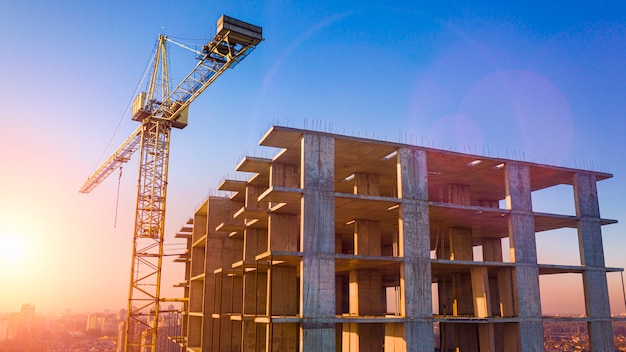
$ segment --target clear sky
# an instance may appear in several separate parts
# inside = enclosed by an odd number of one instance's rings
[[[221,13],[262,26],[266,40],[236,68],[225,73],[191,105],[189,128],[173,131],[168,194],[167,242],[201,202],[226,177],[236,177],[234,167],[243,155],[273,156],[274,151],[256,147],[260,137],[271,124],[320,128],[334,132],[395,141],[402,140],[435,147],[610,172],[616,177],[598,183],[602,217],[621,221],[603,228],[607,266],[626,267],[626,163],[626,4],[621,1],[600,1],[585,4],[568,1],[480,2],[262,1],[0,1],[0,236],[14,235],[24,241],[23,257],[0,259],[0,312],[18,311],[22,303],[36,304],[37,311],[123,309],[127,297],[136,188],[137,160],[124,167],[116,228],[115,221],[117,173],[88,196],[77,191],[98,163],[131,99],[160,32],[180,40],[210,38]],[[582,279],[564,275],[541,280],[544,313],[582,313]],[[576,231],[537,234],[540,263],[578,264]],[[573,213],[571,187],[536,194],[535,210]],[[624,312],[620,273],[608,274],[613,313]],[[168,265],[164,277],[165,296],[181,296],[181,290],[166,288],[182,279],[182,265]],[[127,120],[113,143],[115,148],[137,125]],[[167,245],[170,253],[181,247]],[[185,72],[192,67],[172,67]]]

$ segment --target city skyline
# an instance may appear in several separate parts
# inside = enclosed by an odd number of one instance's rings
[[[602,229],[607,267],[626,267],[624,229],[626,225],[626,166],[621,165],[625,151],[626,53],[625,6],[604,1],[593,6],[528,3],[521,5],[402,4],[382,5],[371,2],[316,3],[296,2],[238,2],[210,5],[200,1],[178,8],[161,1],[146,5],[114,1],[101,4],[72,1],[70,5],[0,1],[0,31],[13,34],[3,37],[0,55],[3,60],[0,102],[6,109],[1,117],[6,127],[0,131],[2,173],[0,180],[0,237],[14,235],[10,246],[16,250],[23,246],[23,255],[13,258],[4,253],[0,262],[0,286],[10,288],[0,305],[0,312],[12,312],[28,301],[44,311],[116,309],[124,307],[127,298],[137,163],[136,158],[124,167],[116,210],[117,172],[90,195],[79,194],[77,190],[98,162],[130,100],[159,32],[179,38],[210,38],[218,17],[223,13],[263,27],[265,40],[243,65],[225,74],[190,107],[190,127],[173,133],[165,251],[174,254],[183,247],[174,245],[173,234],[208,194],[212,192],[244,154],[268,153],[256,146],[267,125],[275,123],[467,152],[613,173],[615,177],[598,183],[601,217],[620,221]],[[584,312],[581,284],[565,275],[541,283],[544,314],[575,314]],[[578,265],[581,259],[559,255],[577,246],[575,231],[538,235],[539,261]],[[535,211],[558,211],[564,197],[574,197],[567,188],[535,195]],[[182,268],[170,262],[170,256],[163,276],[164,297],[181,297],[183,292],[170,286],[182,280]],[[612,313],[625,312],[620,273],[608,274]],[[118,139],[137,127],[133,121],[124,121]],[[235,133],[234,125],[247,127]]]
[[[105,329],[113,322],[122,323],[124,314],[123,309],[119,312],[97,311],[78,313],[69,312],[50,314],[37,313],[35,307],[35,319],[32,325],[34,329],[32,334],[19,337],[15,334],[20,323],[19,312],[15,312],[8,315],[0,313],[0,351],[39,351],[46,348],[52,350],[79,348],[88,348],[103,351],[114,351],[118,350],[117,342],[120,337],[111,328]],[[585,323],[578,322],[549,322],[544,325],[545,351],[560,351],[564,349],[588,348],[589,344]],[[166,328],[162,331],[163,336],[177,333],[180,326],[180,315],[175,313],[162,320]],[[626,348],[626,322],[617,322],[614,327],[615,348]],[[175,344],[168,343],[166,351],[177,351]],[[434,330],[436,337],[441,333],[437,326]]]

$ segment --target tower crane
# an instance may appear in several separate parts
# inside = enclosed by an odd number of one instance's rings
[[[218,19],[216,34],[200,51],[196,51],[163,35],[159,35],[146,91],[139,93],[132,104],[132,119],[141,124],[85,182],[79,192],[88,193],[131,158],[138,149],[140,156],[130,281],[125,333],[124,352],[145,351],[145,347],[151,347],[150,351],[156,352],[159,310],[159,302],[166,300],[161,298],[160,287],[163,254],[164,232],[170,139],[171,128],[181,129],[187,126],[189,105],[228,68],[233,68],[262,42],[262,28],[227,16],[223,15]],[[198,62],[186,77],[171,91],[170,87],[167,48],[168,42],[196,52]]]

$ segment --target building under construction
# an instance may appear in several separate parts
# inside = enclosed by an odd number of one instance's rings
[[[236,169],[252,176],[245,180],[225,180],[218,189],[231,192],[229,197],[209,196],[176,236],[187,239],[188,252],[177,260],[185,263],[185,314],[180,350],[199,351],[543,351],[543,320],[552,318],[542,317],[539,275],[574,273],[582,277],[586,315],[574,320],[586,323],[591,351],[614,351],[606,272],[622,270],[605,266],[600,226],[617,222],[600,218],[596,182],[612,177],[607,173],[537,164],[523,161],[472,155],[430,148],[284,127],[272,127],[259,142],[263,146],[281,148],[273,158],[245,157]],[[537,264],[536,233],[563,228],[577,229],[581,265]],[[532,192],[560,185],[572,186],[576,215],[538,213],[532,209]]]

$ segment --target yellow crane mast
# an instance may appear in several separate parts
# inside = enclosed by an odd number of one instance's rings
[[[157,342],[159,303],[165,300],[160,297],[160,289],[164,236],[164,228],[170,137],[171,127],[182,129],[187,126],[188,107],[209,85],[227,69],[234,67],[262,41],[262,28],[227,16],[222,15],[218,20],[216,34],[199,52],[159,34],[150,78],[147,89],[135,98],[132,109],[132,119],[142,123],[87,180],[79,191],[83,194],[92,190],[130,158],[135,151],[140,150],[138,186],[133,239],[133,244],[124,351],[157,351]],[[198,63],[185,78],[170,92],[167,58],[167,42],[196,52]]]

